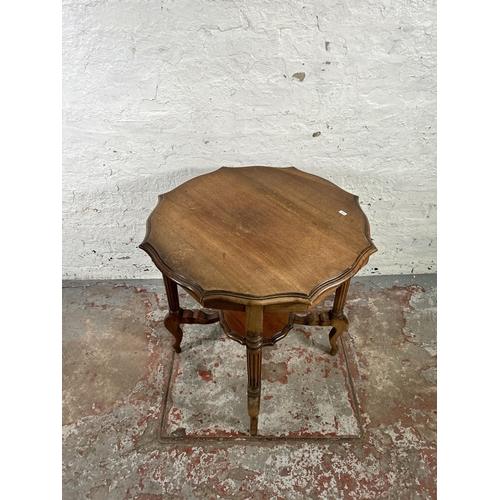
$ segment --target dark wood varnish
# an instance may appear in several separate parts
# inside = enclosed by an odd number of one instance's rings
[[[263,346],[270,346],[283,339],[293,326],[292,320],[294,314],[284,313],[264,313],[263,318]],[[227,336],[243,345],[246,345],[246,313],[231,311],[220,311],[220,319],[221,325]]]
[[[261,385],[261,375],[262,357],[263,337],[262,333],[263,329],[263,308],[260,306],[247,306],[245,316],[246,320],[245,324],[246,334],[247,358],[247,363],[248,383],[247,387],[248,405],[248,413],[250,417],[250,431],[251,435],[256,435],[258,426],[258,417],[260,409]]]
[[[218,312],[208,312],[198,309],[194,310],[184,309],[180,308],[179,304],[178,289],[177,284],[165,275],[163,277],[167,295],[167,299],[169,303],[169,312],[163,321],[166,328],[175,338],[173,347],[176,352],[180,354],[181,350],[180,346],[183,336],[183,332],[181,328],[181,324],[208,324],[218,322],[220,317]]]
[[[331,354],[334,355],[338,352],[338,346],[337,341],[341,334],[347,330],[348,326],[348,320],[343,312],[350,280],[346,280],[335,292],[334,303],[332,310],[325,312],[312,312],[306,315],[293,315],[292,320],[293,324],[299,324],[313,326],[332,326],[329,337],[331,348]]]
[[[251,435],[257,434],[261,383],[262,348],[275,343],[286,335],[294,324],[332,326],[329,336],[333,356],[338,350],[337,339],[348,328],[348,321],[343,312],[350,280],[377,250],[371,239],[368,221],[359,204],[358,198],[326,180],[291,167],[279,168],[257,166],[253,167],[223,168],[195,178],[160,196],[156,207],[148,218],[146,237],[139,247],[147,252],[163,275],[169,304],[169,311],[163,323],[174,338],[174,350],[179,353],[183,335],[182,323],[206,324],[220,321],[228,337],[247,346],[248,408]],[[184,310],[179,306],[178,285],[182,286],[203,306],[222,311]],[[318,313],[307,311],[335,289],[335,298],[332,310]]]
[[[293,168],[251,167],[225,168],[194,178],[171,191],[159,196],[158,204],[148,220],[146,237],[140,247],[147,252],[161,271],[193,294],[202,305],[212,308],[215,301],[230,302],[246,305],[295,303],[310,306],[318,296],[330,290],[356,274],[376,248],[371,241],[367,219],[359,205],[357,197],[321,178]]]

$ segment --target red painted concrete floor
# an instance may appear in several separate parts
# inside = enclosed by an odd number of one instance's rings
[[[265,348],[263,367],[263,389],[258,437],[249,437],[246,409],[246,368],[244,347],[225,338],[219,324],[202,326],[186,325],[182,354],[173,354],[170,335],[161,324],[168,306],[161,281],[95,282],[64,282],[63,292],[63,500],[135,499],[140,500],[215,498],[256,499],[436,499],[436,275],[415,276],[354,278],[349,291],[346,312],[351,324],[334,359],[328,353],[328,328],[296,326],[288,336],[272,348]],[[192,298],[180,295],[186,306],[194,306]],[[323,305],[331,308],[331,296]]]

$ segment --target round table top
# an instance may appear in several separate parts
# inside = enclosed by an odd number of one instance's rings
[[[193,178],[169,192],[159,196],[158,204],[148,219],[146,236],[140,247],[149,254],[160,271],[192,293],[202,305],[211,307],[219,301],[248,305],[292,304],[297,303],[312,305],[318,297],[355,275],[367,262],[369,256],[377,250],[370,237],[369,223],[358,202],[358,198],[323,178],[301,171],[293,167],[283,168],[255,166],[247,167],[221,168],[213,172]]]

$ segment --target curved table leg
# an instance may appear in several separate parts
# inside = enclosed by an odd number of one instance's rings
[[[250,417],[250,431],[251,435],[256,435],[258,426],[258,417],[260,409],[261,383],[262,350],[263,342],[263,306],[247,306],[245,318],[247,357],[247,366],[248,380],[247,395],[248,413]]]
[[[179,300],[177,284],[165,275],[163,276],[169,307],[169,312],[163,321],[166,328],[174,337],[174,349],[177,353],[181,352],[180,344],[181,344],[183,336],[183,332],[181,328],[182,318],[182,314],[183,312],[179,305]]]
[[[165,318],[164,321],[165,328],[173,335],[174,339],[174,343],[173,347],[176,353],[180,353],[181,351],[180,345],[182,341],[183,337],[183,332],[181,326],[181,320],[182,312],[176,313],[169,312]]]
[[[181,352],[180,344],[183,338],[183,331],[181,327],[182,324],[210,324],[220,321],[219,312],[207,310],[195,309],[184,309],[179,306],[178,286],[175,282],[165,275],[163,275],[169,306],[169,312],[163,321],[166,328],[174,337],[174,343],[173,347],[177,354]]]
[[[332,320],[333,327],[329,333],[329,337],[331,348],[331,355],[334,356],[337,354],[339,348],[337,342],[338,338],[347,330],[348,326],[348,322],[347,317],[343,316],[340,318],[336,318]]]
[[[329,338],[331,347],[331,356],[335,356],[339,349],[337,341],[341,334],[347,330],[348,326],[348,320],[344,314],[343,311],[346,300],[348,288],[351,280],[347,280],[336,290],[335,295],[333,308],[330,313],[332,329],[329,334]]]

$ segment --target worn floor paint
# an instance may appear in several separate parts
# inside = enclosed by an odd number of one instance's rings
[[[303,328],[291,331],[286,338],[273,347],[265,347],[263,355],[261,410],[259,418],[259,434],[268,437],[361,437],[361,431],[344,356],[333,357],[329,355],[328,328],[318,328],[318,344],[312,342],[310,328]],[[249,430],[246,395],[247,380],[245,347],[225,337],[220,327],[213,328],[219,338],[202,341],[201,345],[183,351],[181,355],[175,355],[171,379],[168,392],[164,426],[161,436],[206,437],[247,437]]]
[[[215,384],[240,362],[237,357],[243,347],[222,337],[218,325],[189,326],[181,355],[172,355],[171,340],[161,323],[167,303],[160,282],[96,283],[65,283],[63,299],[63,499],[129,499],[144,500],[206,498],[267,499],[381,499],[436,499],[436,288],[434,276],[400,277],[388,278],[359,278],[351,284],[346,311],[351,323],[337,359],[327,357],[327,332],[298,328],[265,355],[261,431],[266,437],[245,437],[246,412],[239,413],[245,398],[241,398],[242,380]],[[191,367],[169,380],[181,419],[167,423],[160,438],[164,398],[170,375],[183,367]],[[193,391],[198,395],[191,408],[180,391]],[[190,420],[191,426],[171,437],[167,431]],[[193,418],[197,411],[203,413],[203,424],[195,425]],[[311,371],[307,373],[307,356],[314,356]],[[337,391],[329,401],[325,388]],[[225,394],[226,387],[237,387],[233,394]],[[203,387],[209,388],[203,402]],[[309,415],[303,407],[312,406]]]

